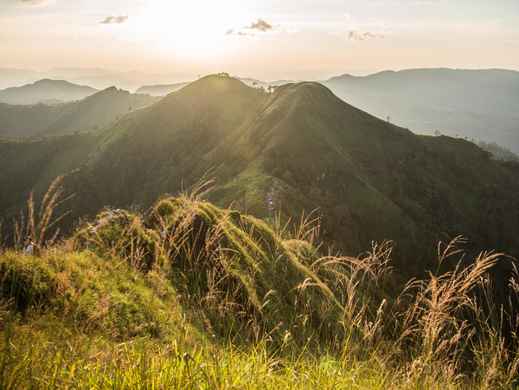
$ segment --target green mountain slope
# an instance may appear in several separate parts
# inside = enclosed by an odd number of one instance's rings
[[[103,146],[85,172],[89,183],[96,183],[92,193],[102,194],[103,204],[125,206],[135,203],[145,206],[162,193],[175,193],[195,182],[207,172],[219,180],[211,199],[222,204],[237,203],[240,207],[260,216],[273,216],[278,210],[291,217],[317,209],[322,217],[327,238],[354,254],[366,248],[371,240],[393,239],[407,252],[420,258],[420,250],[428,250],[439,239],[464,234],[481,246],[517,251],[516,237],[518,200],[513,195],[519,188],[517,166],[502,164],[491,159],[488,154],[469,142],[443,137],[438,138],[419,136],[375,118],[343,102],[319,84],[307,83],[286,85],[270,95],[248,87],[236,79],[209,77],[194,83],[130,119],[120,122],[116,128],[106,135]]]
[[[23,198],[27,198],[32,189],[38,192],[45,191],[50,182],[57,176],[67,174],[81,167],[88,161],[89,155],[97,145],[97,137],[85,134],[47,138],[39,140],[19,142],[13,141],[0,141],[0,189],[0,215],[10,218],[16,215],[23,206]]]
[[[148,206],[163,193],[174,194],[198,182],[203,175],[216,178],[216,187],[210,196],[212,201],[225,206],[232,204],[257,216],[272,218],[280,211],[284,217],[297,218],[303,211],[310,213],[315,210],[322,219],[324,237],[353,255],[369,247],[371,241],[394,240],[397,244],[397,257],[406,263],[406,270],[423,270],[423,258],[428,257],[438,240],[462,234],[470,238],[474,248],[494,248],[519,255],[518,218],[519,165],[494,161],[488,153],[469,142],[453,138],[420,136],[376,118],[345,103],[320,84],[302,83],[283,86],[271,94],[247,86],[238,80],[220,75],[203,78],[151,106],[127,116],[97,139],[86,164],[68,178],[68,190],[77,194],[73,207],[77,214],[94,214],[105,205],[117,207]]]
[[[53,135],[68,134],[83,131],[91,131],[101,129],[112,125],[123,116],[132,111],[154,103],[159,99],[145,95],[132,94],[128,92],[112,87],[94,94],[80,101],[52,106],[40,104],[31,106],[27,105],[16,105],[0,104],[0,136],[16,138],[46,135]]]

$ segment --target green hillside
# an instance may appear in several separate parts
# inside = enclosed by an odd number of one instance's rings
[[[29,193],[34,190],[38,193],[45,191],[51,181],[60,175],[67,174],[81,167],[87,163],[90,154],[95,150],[98,140],[94,135],[82,134],[58,137],[53,137],[30,141],[0,141],[0,164],[2,168],[0,172],[0,206],[1,214],[4,218],[9,220],[18,213]]]
[[[239,81],[225,76],[210,76],[194,83],[145,110],[123,120],[104,135],[99,147],[89,164],[71,179],[73,192],[94,194],[81,203],[81,209],[91,215],[105,205],[124,207],[135,205],[145,207],[163,193],[177,193],[195,183],[205,175],[217,180],[211,199],[223,206],[231,204],[262,217],[271,218],[278,213],[291,218],[316,210],[323,220],[323,236],[351,254],[358,254],[373,240],[392,239],[406,262],[406,269],[423,269],[422,255],[432,249],[438,240],[462,234],[468,237],[476,248],[490,247],[518,254],[516,211],[519,167],[515,164],[496,161],[472,143],[446,137],[419,136],[371,116],[343,102],[319,84],[305,83],[284,86],[269,94],[246,86]]]
[[[314,83],[288,84],[270,94],[250,87],[224,74],[205,77],[151,106],[123,118],[111,129],[71,153],[79,157],[51,171],[56,174],[66,174],[79,167],[67,180],[68,191],[77,194],[71,206],[74,216],[94,215],[104,206],[146,208],[159,196],[165,193],[176,194],[200,181],[201,177],[214,178],[217,183],[209,198],[221,206],[233,205],[252,214],[270,219],[280,213],[283,219],[297,219],[302,213],[318,215],[322,220],[322,237],[354,256],[369,246],[371,241],[393,240],[396,244],[396,256],[402,268],[411,273],[421,273],[426,267],[426,257],[439,241],[462,234],[469,238],[474,252],[484,248],[494,248],[515,255],[519,255],[518,218],[519,165],[493,160],[490,155],[470,142],[446,137],[417,136],[409,131],[380,120],[341,101],[322,85]],[[9,204],[2,204],[1,211],[12,209],[15,198],[23,202],[28,186],[11,191]],[[27,183],[50,180],[48,175],[42,180],[39,171],[48,165],[44,162],[36,168],[21,165],[33,174]],[[20,153],[2,154],[3,163],[17,167]],[[43,150],[54,141],[41,141]],[[4,180],[15,180],[8,170]]]
[[[146,95],[131,94],[128,92],[112,87],[94,94],[79,101],[65,104],[51,105],[38,104],[34,105],[16,105],[0,104],[0,137],[16,138],[38,136],[70,134],[80,132],[100,130],[111,126],[118,120],[130,112],[154,103],[159,99]]]

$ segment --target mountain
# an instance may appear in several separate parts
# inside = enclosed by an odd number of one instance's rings
[[[467,137],[478,141],[493,142],[509,148],[515,153],[519,153],[519,72],[504,70],[413,69],[395,72],[387,71],[364,77],[345,75],[330,79],[322,83],[342,99],[381,118],[389,118],[391,122],[420,133],[431,134],[437,131],[450,136]]]
[[[32,105],[51,100],[55,101],[66,102],[80,100],[97,92],[95,88],[73,84],[69,82],[61,80],[42,79],[33,83],[18,87],[12,87],[0,91],[0,102],[16,105]]]
[[[159,100],[148,95],[136,94],[132,94],[126,91],[111,87],[86,98],[80,101],[63,106],[59,118],[48,127],[46,133],[55,135],[60,134],[69,133],[81,130],[95,130],[107,127],[128,113],[154,103]]]
[[[36,140],[20,141],[0,141],[0,164],[2,168],[0,172],[0,188],[9,190],[0,191],[0,221],[4,217],[12,217],[20,211],[23,197],[27,198],[28,194],[33,190],[40,192],[44,191],[52,180],[57,176],[71,172],[83,166],[88,160],[89,156],[97,145],[98,137],[88,134],[76,134],[58,137],[50,137]]]
[[[184,83],[180,83],[160,85],[156,85],[144,86],[138,89],[136,92],[137,93],[147,94],[153,96],[165,96],[169,94],[177,91],[189,84],[188,81]],[[266,82],[251,78],[236,78],[248,86],[258,88],[267,88],[271,86],[275,87],[294,82],[290,81],[280,80],[278,81]]]
[[[308,214],[315,210],[322,219],[324,240],[340,247],[349,254],[356,254],[370,247],[372,241],[395,240],[401,271],[424,271],[425,258],[430,258],[438,241],[462,234],[471,240],[472,248],[495,248],[518,256],[519,202],[519,164],[498,161],[471,142],[448,137],[421,136],[372,116],[342,101],[327,88],[317,83],[288,84],[268,93],[226,76],[219,75],[202,78],[152,105],[122,118],[113,128],[104,132],[88,145],[87,158],[83,162],[63,167],[62,174],[75,170],[67,179],[67,191],[77,194],[71,206],[76,215],[93,215],[103,206],[126,207],[147,207],[164,193],[175,194],[197,183],[201,177],[214,177],[217,184],[209,198],[220,205],[230,205],[271,220],[279,213],[285,218],[297,218],[303,211]],[[26,153],[20,145],[18,152],[0,154],[12,167]],[[6,189],[23,174],[5,173],[0,186]],[[15,201],[12,197],[9,204],[0,204],[0,210],[15,210]],[[34,163],[34,171],[48,171],[43,159],[41,165]],[[33,182],[41,175],[35,172]]]
[[[0,103],[0,136],[14,138],[27,137],[39,135],[55,135],[102,129],[113,124],[116,120],[130,112],[156,102],[159,99],[146,95],[131,94],[128,92],[111,87],[79,101],[51,106],[40,104],[30,106],[26,105],[10,105]]]
[[[176,84],[154,85],[144,86],[139,88],[135,93],[143,94],[147,94],[153,96],[165,96],[182,88],[186,86],[189,83],[174,83]]]

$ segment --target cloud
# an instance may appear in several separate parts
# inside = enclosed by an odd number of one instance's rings
[[[52,1],[48,0],[17,0],[18,4],[25,5],[33,6],[37,6],[46,5]]]
[[[353,30],[348,33],[348,38],[349,40],[358,41],[363,41],[373,39],[383,39],[385,36],[382,34],[369,32],[369,31],[365,32],[361,32]]]
[[[262,19],[258,19],[257,21],[252,23],[248,28],[248,29],[252,30],[256,30],[261,32],[265,32],[269,31],[273,29],[273,26],[269,23]]]
[[[252,36],[253,34],[247,32],[242,30],[229,29],[226,33],[226,35],[230,35],[245,36]]]
[[[249,25],[240,29],[231,29],[227,31],[226,35],[249,36],[253,36],[257,33],[265,33],[270,31],[274,29],[273,25],[266,21],[262,19],[258,19]]]
[[[120,24],[124,23],[128,20],[128,16],[108,16],[99,23],[104,24]],[[23,0],[26,1],[28,0]]]

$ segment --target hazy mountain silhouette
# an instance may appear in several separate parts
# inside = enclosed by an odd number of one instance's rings
[[[51,106],[42,104],[34,105],[10,105],[0,103],[0,136],[13,138],[28,137],[38,135],[55,135],[71,133],[82,131],[95,131],[111,125],[117,120],[131,111],[144,107],[157,101],[159,99],[146,95],[133,94],[112,87],[79,101]]]
[[[25,85],[20,87],[12,87],[0,91],[0,102],[18,105],[31,105],[51,101],[67,102],[79,100],[96,93],[96,89],[86,86],[77,85],[63,80],[57,80],[43,79],[34,83]]]
[[[173,83],[175,84],[154,85],[144,86],[139,88],[135,93],[146,94],[153,96],[165,96],[182,88],[186,86],[189,83]]]
[[[322,83],[344,100],[381,118],[389,118],[391,122],[409,128],[414,131],[432,134],[436,131],[453,136],[466,137],[487,142],[495,142],[510,149],[515,152],[519,153],[519,72],[502,70],[414,69],[396,72],[387,71],[364,77],[345,75],[333,78]]]

